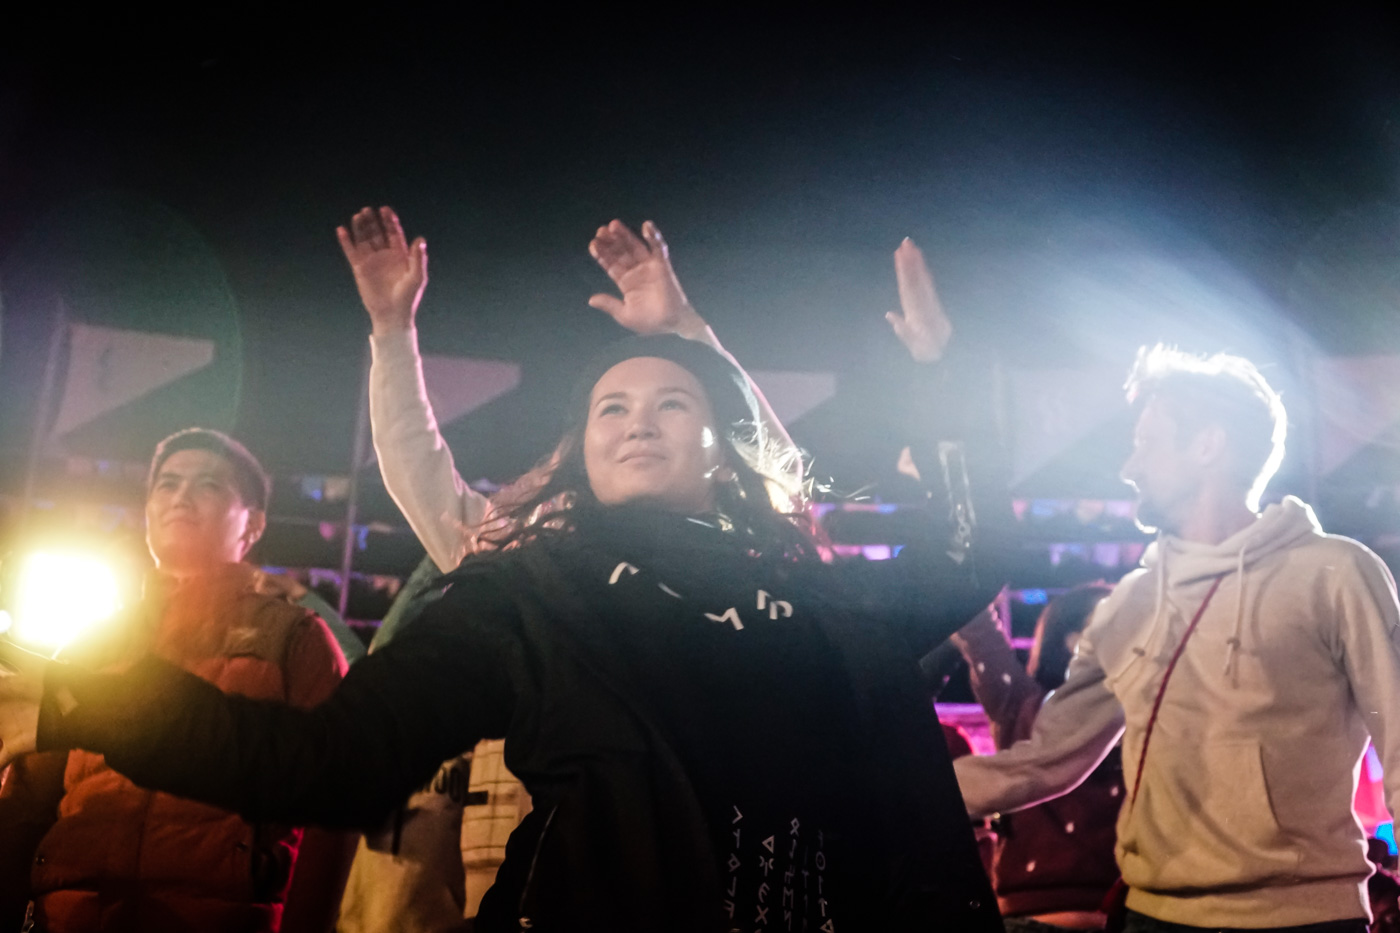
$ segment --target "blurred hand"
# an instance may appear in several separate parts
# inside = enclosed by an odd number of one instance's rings
[[[0,772],[16,758],[35,751],[40,702],[43,694],[43,674],[47,659],[19,648],[7,640],[0,638]]]
[[[390,207],[382,207],[377,210],[366,207],[355,214],[348,229],[343,226],[337,228],[337,237],[353,273],[363,303],[371,318],[373,333],[378,336],[411,328],[428,278],[426,243],[422,236],[407,244],[399,218]]]
[[[289,602],[296,603],[308,593],[308,588],[297,579],[287,574],[271,574],[258,569],[254,574],[254,590],[258,593],[266,596],[283,599]]]
[[[705,322],[690,305],[671,266],[667,245],[652,221],[644,222],[640,240],[621,220],[613,220],[609,225],[599,228],[589,246],[589,252],[621,291],[621,298],[606,294],[596,294],[589,299],[590,305],[608,314],[622,326],[638,334],[676,333],[685,336],[694,336],[706,327]]]
[[[913,359],[919,362],[935,362],[941,358],[952,335],[952,327],[935,290],[934,281],[921,251],[910,238],[905,238],[894,254],[894,263],[902,312],[890,312],[885,315],[896,335],[909,351]]]

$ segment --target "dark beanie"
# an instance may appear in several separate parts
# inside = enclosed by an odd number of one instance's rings
[[[624,338],[603,349],[582,370],[575,385],[568,414],[571,421],[582,413],[586,414],[593,387],[606,372],[619,363],[632,358],[649,357],[665,359],[692,373],[705,391],[718,426],[733,428],[741,423],[754,424],[759,420],[757,400],[742,372],[733,364],[709,346],[671,334],[659,335],[635,335]]]

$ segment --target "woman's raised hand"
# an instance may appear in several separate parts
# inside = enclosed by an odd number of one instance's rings
[[[343,226],[337,228],[337,237],[353,273],[362,300],[371,318],[374,335],[382,335],[411,328],[428,278],[426,242],[421,236],[410,244],[406,241],[402,226],[395,212],[389,206],[376,209],[365,207],[354,215],[348,229]]]
[[[907,236],[894,253],[894,262],[901,308],[901,312],[889,312],[885,315],[896,335],[917,362],[936,362],[941,358],[951,337],[953,328],[937,295],[933,278],[921,251]]]
[[[641,239],[618,219],[607,225],[599,228],[589,246],[589,252],[621,291],[622,298],[607,294],[596,294],[589,299],[590,305],[608,314],[622,326],[639,334],[673,333],[693,337],[707,326],[689,303],[671,266],[667,245],[652,221],[643,222]]]

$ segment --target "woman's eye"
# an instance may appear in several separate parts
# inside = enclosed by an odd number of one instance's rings
[[[684,410],[688,409],[682,399],[674,398],[663,400],[658,407],[663,410]]]
[[[604,416],[625,413],[625,408],[619,403],[611,403],[602,407],[598,412],[599,417]]]

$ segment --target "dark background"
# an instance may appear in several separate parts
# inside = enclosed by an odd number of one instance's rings
[[[660,224],[689,295],[741,361],[755,369],[835,370],[842,376],[840,397],[793,428],[823,473],[849,489],[887,466],[887,439],[871,434],[872,370],[891,348],[881,314],[897,304],[889,253],[908,234],[925,248],[962,342],[995,352],[1006,367],[1128,365],[1136,345],[1164,338],[1191,349],[1251,354],[1288,392],[1305,355],[1400,351],[1400,14],[1394,5],[1317,6],[1311,9],[1225,12],[1172,5],[1110,14],[1080,9],[889,13],[741,10],[700,14],[606,8],[560,15],[540,7],[451,13],[400,8],[306,22],[282,10],[237,10],[205,19],[48,13],[46,27],[8,36],[0,68],[0,491],[15,495],[22,480],[55,295],[77,320],[218,337],[218,370],[74,434],[63,453],[142,462],[157,439],[195,416],[240,435],[280,476],[346,472],[368,325],[331,231],[364,204],[391,204],[430,245],[432,277],[419,321],[424,350],[522,362],[523,388],[445,430],[464,476],[508,480],[545,451],[556,435],[555,404],[578,360],[617,333],[585,300],[608,284],[584,250],[595,228],[613,217]],[[104,227],[138,215],[177,227],[227,279],[220,296],[180,305],[179,274],[157,249],[124,266],[126,299],[103,301]],[[1109,435],[1083,489],[1047,493],[1111,496],[1123,439]],[[157,280],[177,297],[143,304]]]

